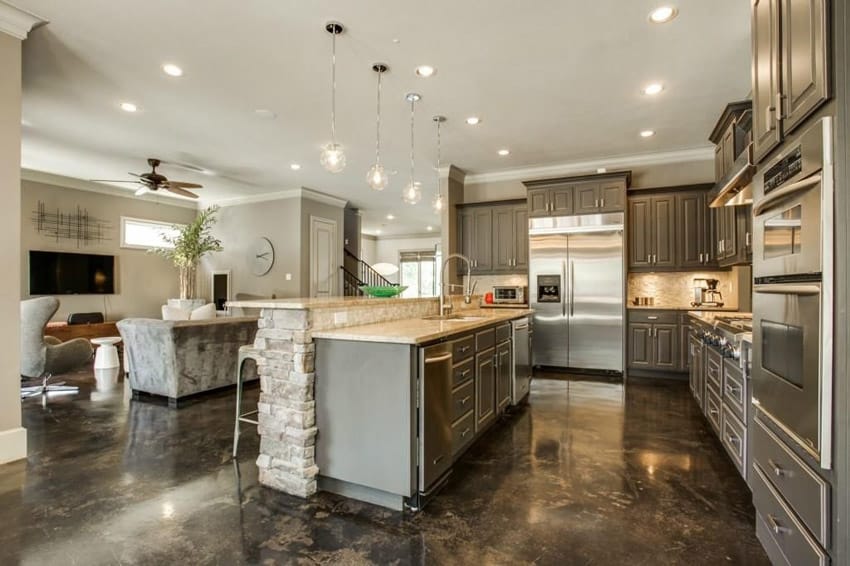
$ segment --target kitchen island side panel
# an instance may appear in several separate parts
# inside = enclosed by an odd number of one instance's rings
[[[408,345],[316,339],[316,420],[318,432],[316,443],[316,462],[322,476],[406,497],[412,496],[416,488],[415,466],[416,426],[416,348]]]

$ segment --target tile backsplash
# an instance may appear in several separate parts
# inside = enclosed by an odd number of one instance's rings
[[[679,272],[632,273],[628,275],[628,301],[630,305],[635,297],[655,297],[655,307],[689,307],[693,299],[693,278],[710,278],[719,280],[718,287],[723,297],[724,307],[739,307],[739,277],[735,270],[731,271]]]

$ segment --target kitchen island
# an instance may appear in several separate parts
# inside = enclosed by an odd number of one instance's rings
[[[440,423],[449,422],[456,387],[466,393],[456,400],[471,405],[473,399],[497,399],[499,364],[510,365],[510,349],[498,356],[499,338],[504,338],[505,324],[532,312],[524,309],[477,309],[454,299],[454,313],[462,317],[451,320],[435,319],[440,306],[437,299],[371,299],[357,297],[285,300],[231,301],[227,306],[262,309],[254,348],[261,384],[258,420],[261,439],[258,460],[259,480],[262,484],[303,498],[323,489],[397,509],[416,505],[425,485],[421,438],[435,418],[423,423],[424,410],[443,414]],[[447,391],[424,391],[424,368],[425,351],[435,346],[443,349],[434,367],[457,369],[462,382],[447,381]],[[495,406],[492,415],[473,412],[475,421],[464,436],[463,450],[491,424],[505,404]],[[442,457],[434,468],[443,478],[450,469],[452,454]],[[481,395],[468,395],[470,384],[481,389]]]

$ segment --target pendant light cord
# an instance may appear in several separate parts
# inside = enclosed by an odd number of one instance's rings
[[[410,138],[411,142],[410,149],[410,180],[411,186],[415,186],[414,173],[414,110],[415,100],[411,100],[411,125]]]
[[[336,65],[336,39],[337,33],[335,28],[332,32],[332,100],[331,119],[332,139],[332,143],[334,147],[336,146],[335,133],[335,101],[336,79],[336,75],[335,71]]]
[[[441,196],[440,174],[441,156],[441,124],[442,120],[437,120],[437,162],[436,160],[437,193],[438,197]]]
[[[382,80],[383,71],[378,71],[377,96],[377,102],[376,147],[376,165],[380,165],[380,145],[381,123],[381,102]]]

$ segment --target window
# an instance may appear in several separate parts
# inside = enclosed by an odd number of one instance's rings
[[[169,223],[149,220],[126,217],[121,217],[121,248],[147,249],[158,248],[167,248],[174,247],[163,240],[163,236],[176,236],[178,230],[182,225],[173,225]]]
[[[425,250],[423,251],[410,251],[400,252],[400,284],[408,288],[400,295],[407,298],[414,297],[433,297],[438,295],[439,287],[438,257],[434,250]]]

